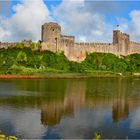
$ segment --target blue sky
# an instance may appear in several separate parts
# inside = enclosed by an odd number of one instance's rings
[[[140,10],[140,1],[132,1],[134,0],[130,1],[131,0],[127,1],[126,0],[124,1],[111,1],[113,0],[109,1],[108,0],[106,1],[102,1],[99,3],[105,3],[103,2],[110,3],[111,6],[113,3],[113,6],[116,2],[116,7],[119,7],[115,9],[120,9],[122,10],[118,11],[114,9],[114,12],[112,13],[108,12],[105,16],[107,17],[107,21],[110,21],[111,18],[111,20],[114,19],[115,16],[120,16],[128,19],[128,21],[130,17],[129,16],[129,12],[131,12],[133,10]],[[44,2],[50,11],[51,11],[52,7],[53,7],[57,6],[61,4],[62,0],[44,0]],[[13,6],[18,4],[19,3],[21,2],[19,1],[10,1],[10,15],[14,14],[15,13],[12,9]],[[89,0],[89,2],[95,4],[93,3],[98,3],[98,2],[93,0]],[[76,1],[78,0],[74,0],[72,1]],[[114,21],[113,25],[115,23]]]
[[[131,38],[136,41],[140,41],[140,1],[107,1],[109,0],[103,1],[98,0],[94,1],[90,0],[91,1],[85,0],[50,0],[46,1],[40,0],[22,0],[20,1],[0,1],[0,41],[19,41],[25,39],[31,39],[35,41],[40,40],[41,25],[45,23],[50,21],[57,22],[62,26],[62,34],[75,35],[76,37],[76,41],[85,41],[96,42],[94,41],[102,42],[106,41],[107,42],[112,42],[112,30],[114,30],[119,23],[119,29],[124,32],[129,33]]]

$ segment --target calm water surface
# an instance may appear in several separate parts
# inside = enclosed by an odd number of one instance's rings
[[[53,79],[21,80],[0,80],[0,129],[4,134],[11,135],[15,135],[19,138],[30,138],[34,139],[59,138],[76,138],[89,139],[94,137],[95,132],[100,132],[103,139],[104,138],[140,138],[140,79],[106,78],[92,78],[94,79],[80,80],[72,80],[65,79],[57,80]]]

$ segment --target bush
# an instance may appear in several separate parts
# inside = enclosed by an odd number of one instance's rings
[[[140,54],[134,54],[120,58],[112,54],[96,53],[87,54],[87,55],[86,59],[82,62],[80,63],[69,61],[66,57],[63,52],[59,53],[54,53],[49,51],[45,51],[41,52],[38,50],[35,51],[31,50],[32,46],[27,48],[22,46],[24,44],[18,44],[14,47],[11,47],[7,49],[0,49],[0,74],[4,74],[9,73],[13,74],[24,73],[32,73],[40,71],[53,71],[59,72],[57,71],[66,72],[77,72],[81,73],[99,71],[117,72],[118,73],[123,72],[129,73],[136,72],[140,72]]]

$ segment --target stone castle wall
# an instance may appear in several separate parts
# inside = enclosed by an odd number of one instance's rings
[[[61,35],[61,38],[59,46],[59,50],[57,51],[64,51],[65,55],[69,58],[73,52],[74,47],[74,43],[75,39],[73,36],[67,36]]]
[[[6,49],[11,46],[15,45],[15,43],[2,42],[0,42],[0,48],[6,48]]]
[[[140,43],[135,42],[131,41],[129,43],[129,47],[128,54],[136,53],[140,53]]]
[[[10,42],[12,43],[6,42],[0,42],[0,48],[4,48],[7,49],[7,48],[15,46],[17,43],[24,43],[22,44],[26,47],[31,47],[29,46],[33,43],[32,42],[31,40],[24,40],[21,42]]]
[[[49,50],[54,52],[59,51],[63,51],[66,56],[69,60],[81,62],[79,61],[83,61],[86,57],[86,54],[89,54],[94,52],[107,53],[111,53],[116,55],[120,57],[121,56],[130,55],[128,54],[136,53],[140,53],[140,43],[138,43],[130,41],[129,36],[128,34],[124,33],[123,33],[119,30],[114,30],[113,33],[113,42],[111,43],[90,43],[86,42],[76,43],[75,41],[75,37],[73,36],[67,36],[61,35],[61,26],[56,23],[52,23],[46,23],[42,26],[47,26],[46,30],[44,30],[43,31],[42,35],[43,37],[42,42],[43,40],[42,50]],[[48,32],[48,28],[49,26],[49,30]],[[54,34],[54,30],[56,31]],[[43,28],[45,29],[45,27]],[[50,46],[52,47],[49,47]]]
[[[63,51],[66,56],[69,60],[74,61],[80,62],[84,60],[86,58],[86,54],[89,54],[94,52],[107,53],[111,53],[116,55],[120,57],[135,53],[136,53],[140,54],[140,43],[130,41],[129,35],[125,33],[123,33],[119,30],[114,30],[113,33],[113,39],[112,43],[93,43],[83,42],[77,43],[75,42],[75,38],[74,36],[70,36],[62,35],[61,32],[61,26],[56,23],[50,22],[51,23],[46,23],[43,25],[42,26],[42,32],[41,36],[42,42],[42,46],[41,50],[43,51],[45,50],[49,50],[53,52],[61,52]],[[1,43],[0,41],[0,48],[6,48],[15,44],[16,43]],[[24,42],[22,42],[25,44],[28,44]]]
[[[75,61],[79,60],[77,61],[83,61],[86,57],[87,52],[89,54],[94,52],[105,53],[112,53],[116,55],[117,55],[117,47],[111,43],[75,43],[74,46],[73,52],[70,56],[72,57],[70,59]]]

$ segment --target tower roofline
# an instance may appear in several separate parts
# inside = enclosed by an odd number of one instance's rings
[[[53,25],[60,26],[58,23],[54,22],[47,22],[42,25],[52,25],[55,26]]]

